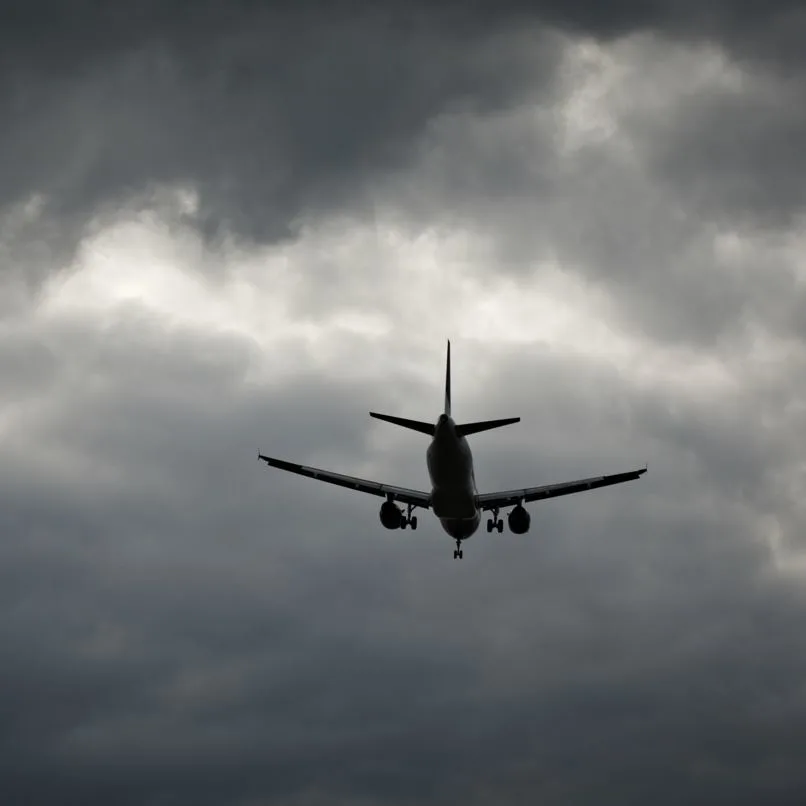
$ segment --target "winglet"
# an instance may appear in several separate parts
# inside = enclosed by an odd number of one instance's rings
[[[450,339],[448,339],[447,344],[446,376],[445,387],[445,403],[444,412],[446,415],[451,416],[451,372],[450,349]]]

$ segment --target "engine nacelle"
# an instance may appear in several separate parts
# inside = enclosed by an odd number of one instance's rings
[[[386,501],[381,506],[379,515],[382,525],[386,528],[392,530],[401,528],[404,518],[402,510],[391,501]]]
[[[510,531],[516,534],[524,534],[529,530],[531,518],[529,513],[522,505],[518,504],[508,515],[508,523]]]

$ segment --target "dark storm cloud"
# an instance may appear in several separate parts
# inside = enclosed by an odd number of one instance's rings
[[[710,395],[673,384],[652,391],[623,374],[527,346],[494,355],[477,344],[467,363],[497,367],[456,409],[523,418],[522,424],[472,442],[484,489],[553,481],[651,463],[641,482],[536,506],[529,536],[479,534],[453,564],[450,543],[424,513],[418,532],[388,534],[377,523],[378,500],[267,470],[256,463],[256,450],[424,487],[423,440],[401,433],[392,450],[370,441],[385,427],[366,418],[377,400],[400,416],[426,416],[439,396],[398,364],[406,338],[363,347],[384,355],[377,381],[359,383],[334,369],[278,374],[264,351],[240,338],[163,329],[149,318],[118,312],[102,327],[55,325],[17,304],[2,322],[3,449],[0,461],[0,778],[6,798],[24,803],[455,803],[532,802],[799,803],[803,793],[803,596],[773,575],[761,522],[777,515],[794,546],[804,531],[780,480],[805,450],[785,403],[802,396],[799,354],[770,379],[737,360],[736,319],[746,313],[764,325],[798,322],[798,297],[778,265],[773,290],[742,262],[736,284],[714,276],[707,221],[668,215],[704,170],[682,162],[670,143],[715,143],[692,132],[715,123],[697,100],[688,123],[641,121],[645,161],[632,173],[605,148],[589,147],[559,170],[547,120],[531,138],[477,127],[479,112],[505,111],[523,97],[552,99],[554,41],[535,59],[531,17],[466,7],[423,16],[348,15],[323,17],[207,2],[181,18],[167,5],[138,4],[136,12],[55,3],[28,6],[2,21],[4,106],[2,192],[9,219],[2,265],[53,270],[65,245],[54,235],[52,252],[30,250],[44,226],[62,227],[74,239],[91,213],[112,213],[123,198],[142,199],[154,182],[181,182],[200,190],[200,226],[262,240],[280,238],[318,211],[354,212],[376,200],[403,208],[406,226],[439,214],[489,225],[505,269],[554,253],[604,287],[617,306],[658,342],[705,346],[734,372],[735,392]],[[775,23],[754,4],[731,18],[722,6],[653,4],[546,7],[532,19],[608,37],[646,28],[671,36],[716,35],[739,55],[775,66]],[[765,212],[762,195],[736,195],[736,158],[720,153],[720,182],[745,208]],[[782,211],[799,203],[781,168],[773,172]],[[432,145],[431,184],[405,172]],[[311,359],[290,340],[274,348],[301,368]],[[765,131],[750,128],[736,151],[761,149]],[[24,210],[33,192],[50,197],[43,218]],[[727,196],[709,185],[703,210],[719,211]],[[727,102],[727,120],[741,118],[740,106]],[[764,183],[765,162],[758,160],[752,172]]]
[[[804,732],[800,682],[806,657],[796,647],[803,604],[775,581],[762,581],[768,558],[740,499],[746,478],[756,483],[765,456],[733,447],[740,424],[708,412],[664,411],[664,402],[629,385],[615,373],[537,355],[503,359],[485,389],[455,401],[467,413],[481,409],[525,417],[500,440],[479,437],[473,445],[485,489],[634,465],[648,453],[653,474],[631,485],[534,507],[535,532],[527,537],[478,535],[460,567],[427,516],[418,532],[391,534],[378,529],[377,500],[266,470],[253,460],[258,446],[304,462],[332,451],[339,470],[373,458],[378,478],[421,485],[424,440],[413,439],[404,455],[374,455],[367,438],[384,425],[368,422],[365,402],[379,395],[376,386],[346,386],[336,370],[314,377],[302,372],[266,387],[246,383],[247,372],[271,363],[245,341],[165,330],[149,320],[125,319],[105,328],[49,326],[38,335],[51,351],[18,389],[20,403],[40,401],[6,445],[2,462],[2,642],[2,768],[5,792],[29,803],[64,803],[191,801],[197,803],[304,802],[487,803],[530,796],[599,804],[603,791],[627,800],[751,803],[762,797],[793,798],[802,784],[795,754]],[[396,377],[396,414],[422,408],[421,391]],[[712,419],[695,435],[689,424],[698,417]]]
[[[806,75],[805,71],[800,77],[770,81],[752,93],[703,93],[681,103],[662,132],[657,122],[650,122],[645,133],[650,165],[655,175],[671,185],[692,209],[704,210],[710,218],[727,223],[747,222],[752,226],[789,226],[806,213],[806,192],[800,179],[806,169]]]
[[[623,107],[625,95],[652,92],[652,79],[635,78],[619,91],[619,106],[612,111],[618,133],[582,144],[569,153],[557,147],[557,132],[563,128],[562,116],[550,107],[500,123],[463,114],[447,115],[432,127],[416,172],[400,178],[400,192],[388,194],[399,210],[414,210],[412,228],[445,218],[489,238],[496,270],[518,279],[543,276],[557,266],[588,281],[595,292],[604,295],[625,324],[654,339],[680,347],[705,347],[721,355],[753,348],[752,326],[786,338],[803,334],[804,289],[798,278],[799,249],[795,240],[805,207],[799,167],[806,156],[799,133],[805,124],[801,104],[795,104],[797,81],[772,82],[766,75],[743,91],[715,86],[680,95],[672,91],[662,114],[653,103],[649,109]],[[651,44],[641,43],[633,52],[635,76],[645,68],[663,89],[669,68],[654,68]],[[481,265],[477,277],[485,283],[489,272]]]
[[[198,188],[202,199],[196,222],[210,238],[227,231],[264,242],[294,236],[301,221],[334,209],[373,210],[375,179],[385,171],[408,164],[428,123],[457,105],[480,111],[500,109],[551,88],[558,48],[543,26],[609,38],[644,30],[681,38],[700,35],[717,39],[741,56],[755,44],[770,60],[785,52],[778,41],[793,29],[793,4],[607,4],[493,4],[384,5],[369,12],[357,5],[227,3],[203,2],[189,12],[182,6],[152,2],[108,7],[87,2],[14,4],[0,11],[3,69],[0,81],[0,112],[3,118],[0,208],[40,192],[48,197],[48,217],[63,230],[53,249],[69,253],[87,219],[107,205],[115,206],[159,183],[184,183]],[[744,165],[743,193],[764,200],[773,183]],[[719,159],[741,161],[746,148],[757,148],[751,130]],[[775,137],[793,144],[799,129],[786,128]],[[790,179],[788,196],[801,197]],[[736,178],[725,180],[729,195]],[[693,158],[685,167],[699,171]]]
[[[4,132],[4,194],[8,202],[38,191],[49,196],[54,214],[77,210],[88,216],[99,206],[161,182],[185,182],[201,189],[200,225],[211,235],[221,226],[257,240],[272,240],[291,234],[299,217],[353,203],[371,172],[402,163],[422,126],[451,102],[497,106],[524,91],[535,42],[505,43],[489,32],[469,42],[460,35],[415,24],[400,28],[383,13],[346,15],[309,13],[304,10],[275,12],[209,4],[187,25],[174,18],[172,27],[160,27],[163,11],[138,16],[130,28],[113,23],[112,43],[120,39],[120,47],[111,49],[100,23],[82,31],[75,49],[54,22],[54,58],[61,62],[75,52],[77,63],[42,74],[39,60],[30,58],[32,41],[11,51],[23,55],[8,66],[3,101],[11,124]],[[49,41],[48,32],[26,25],[44,41]]]

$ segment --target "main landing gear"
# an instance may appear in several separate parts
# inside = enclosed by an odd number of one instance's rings
[[[412,530],[416,530],[417,526],[417,517],[411,514],[414,508],[414,505],[408,504],[407,512],[405,516],[401,517],[401,522],[400,529],[405,529],[408,525]]]
[[[503,520],[498,518],[499,511],[498,507],[492,510],[493,517],[487,520],[487,532],[490,533],[495,529],[500,533],[504,532],[503,531],[504,524]]]
[[[463,555],[463,553],[460,547],[461,545],[461,541],[457,539],[456,542],[457,548],[454,552],[454,559],[462,559]]]

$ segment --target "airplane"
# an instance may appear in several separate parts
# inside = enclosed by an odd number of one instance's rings
[[[520,417],[457,424],[451,416],[451,368],[450,339],[447,350],[444,409],[435,424],[372,412],[373,418],[428,435],[432,438],[426,453],[427,467],[431,483],[431,492],[399,487],[293,463],[259,453],[257,458],[272,467],[307,477],[386,498],[379,511],[380,523],[388,530],[417,528],[417,517],[411,514],[415,508],[432,509],[443,529],[456,543],[454,559],[463,557],[462,544],[479,529],[483,511],[493,515],[487,521],[487,531],[502,533],[504,524],[499,515],[501,509],[513,506],[507,517],[510,531],[515,534],[525,534],[530,528],[530,515],[523,505],[527,503],[598,488],[637,479],[646,472],[647,467],[620,473],[534,487],[479,494],[476,487],[473,458],[466,436],[520,422]],[[405,514],[397,503],[407,506]]]

